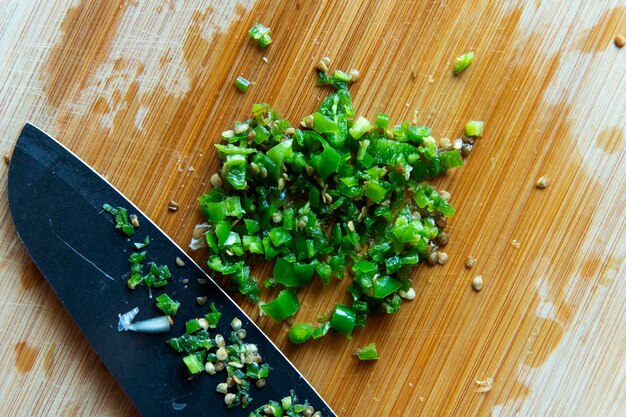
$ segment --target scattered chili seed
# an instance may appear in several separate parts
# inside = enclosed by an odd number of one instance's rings
[[[135,227],[139,227],[139,221],[137,215],[133,214],[132,213],[129,217],[130,223]]]
[[[210,181],[211,185],[216,188],[221,188],[222,186],[222,181],[219,174],[217,173],[215,173],[211,176]]]
[[[547,188],[549,184],[549,179],[545,176],[543,176],[537,181],[536,186],[539,189],[543,189]]]
[[[615,45],[619,48],[621,48],[625,46],[626,44],[626,37],[620,34],[619,34],[615,37],[614,41]]]
[[[483,280],[481,275],[478,275],[472,279],[471,285],[473,289],[474,290],[478,292],[479,290],[480,292],[483,286]]]
[[[205,296],[201,296],[196,298],[196,301],[199,306],[203,306],[204,305],[207,303],[207,297]]]
[[[471,269],[475,265],[476,261],[476,259],[470,256],[468,256],[465,262],[465,264],[466,268]]]
[[[10,163],[11,159],[11,154],[8,152],[7,152],[3,154],[3,158],[4,162],[8,165]]]
[[[176,257],[176,258],[175,262],[177,266],[182,267],[186,266],[185,265],[184,261],[179,257]]]
[[[438,262],[441,266],[442,265],[446,264],[448,260],[448,256],[446,253],[442,252],[437,252],[437,264]]]
[[[173,211],[177,211],[179,207],[178,203],[174,200],[171,200],[168,205],[168,210]]]

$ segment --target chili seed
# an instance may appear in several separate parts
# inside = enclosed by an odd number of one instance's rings
[[[225,347],[225,341],[224,337],[220,334],[216,334],[214,339],[217,346],[221,347]]]
[[[239,329],[237,332],[237,337],[241,340],[245,339],[247,335],[247,331],[244,329]]]
[[[619,48],[621,48],[625,46],[626,44],[626,37],[620,34],[619,34],[615,37],[614,41],[615,45]]]
[[[218,362],[214,364],[214,369],[215,367],[216,372],[220,372],[225,369],[225,365],[221,362]]]
[[[541,179],[540,177],[536,183],[536,187],[539,189],[543,189],[547,188],[549,184],[549,180],[546,176],[542,176]]]
[[[257,387],[258,388],[263,388],[266,384],[266,380],[262,378],[263,379],[258,379],[255,384]]]
[[[461,147],[461,154],[463,157],[467,157],[472,151],[473,149],[473,145],[468,143],[464,143]]]
[[[139,221],[137,215],[133,214],[132,213],[129,217],[130,223],[135,227],[139,227]]]
[[[471,283],[473,289],[478,292],[479,291],[482,289],[483,285],[483,280],[481,275],[477,275],[479,276],[474,277]]]
[[[7,152],[3,154],[3,159],[5,163],[5,164],[9,165],[9,164],[11,160],[11,154],[8,152]]]
[[[177,211],[179,207],[178,203],[174,200],[170,200],[169,204],[168,205],[168,210],[173,211]]]
[[[413,300],[415,297],[416,296],[415,291],[413,288],[409,288],[406,292],[401,290],[399,292],[398,290],[398,295],[403,298],[409,300]]]
[[[200,296],[196,298],[196,301],[199,306],[202,306],[206,304],[208,299],[207,298],[206,296]]]
[[[240,134],[247,131],[249,129],[249,125],[246,123],[240,123],[235,126],[234,133],[236,134]]]
[[[349,73],[350,81],[353,82],[357,81],[360,77],[360,74],[358,70],[357,69],[353,69],[349,71]]]
[[[440,190],[439,193],[439,194],[445,201],[449,201],[451,197],[450,193],[448,191],[444,190]]]
[[[219,393],[226,394],[228,391],[228,387],[226,383],[224,382],[220,383],[216,386],[216,391]]]
[[[476,259],[470,256],[469,255],[465,262],[465,264],[466,268],[471,269],[475,265],[476,261]]]
[[[311,406],[307,406],[303,412],[303,417],[310,417],[312,416],[314,412],[314,408]]]
[[[275,223],[279,223],[282,221],[283,217],[282,213],[277,211],[278,212],[273,213],[272,216],[272,221]]]
[[[184,267],[185,265],[184,261],[179,257],[176,257],[175,261],[176,265],[180,267]]]
[[[211,176],[210,181],[211,185],[215,188],[221,188],[223,184],[220,175],[217,173],[215,173]]]
[[[448,256],[446,253],[442,252],[437,252],[437,263],[441,264],[439,265],[444,265],[448,260]]]
[[[447,222],[446,218],[442,216],[439,216],[435,218],[435,223],[438,227],[442,229],[446,227],[447,223]]]
[[[202,329],[203,328],[204,330],[208,330],[209,326],[209,325],[208,321],[204,318],[200,318],[198,321]]]
[[[224,400],[225,404],[229,405],[233,403],[234,402],[236,398],[236,394],[232,393],[229,393],[225,395]]]
[[[216,351],[216,356],[219,361],[222,361],[227,359],[228,358],[228,354],[225,348],[221,347]]]
[[[198,284],[203,285],[207,283],[208,281],[207,279],[203,278],[197,278],[197,282]]]
[[[211,362],[206,362],[205,366],[205,370],[208,374],[213,375],[217,372],[216,371],[214,364]]]
[[[315,65],[315,69],[319,71],[324,73],[328,73],[329,69],[325,62],[322,60],[321,60]]]
[[[448,244],[449,240],[449,236],[447,233],[443,232],[442,233],[438,235],[436,239],[437,243],[441,246],[445,246]]]
[[[427,260],[428,265],[429,265],[433,266],[437,264],[438,258],[438,252],[434,251],[428,255]]]
[[[233,329],[234,330],[236,331],[241,329],[242,325],[242,321],[239,318],[235,317],[231,322],[230,324]]]

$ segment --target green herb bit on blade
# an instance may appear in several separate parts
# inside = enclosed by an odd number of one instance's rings
[[[272,41],[270,34],[270,29],[262,24],[257,23],[249,30],[248,35],[249,37],[258,41],[258,45],[260,49],[265,49]]]
[[[266,416],[279,417],[283,416],[296,417],[322,417],[321,411],[315,411],[313,407],[306,401],[300,403],[293,390],[292,390],[289,396],[284,397],[279,401],[270,401],[249,414],[249,417],[262,417]]]
[[[242,327],[242,321],[235,317],[231,322],[230,344],[226,343],[226,338],[221,334],[210,335],[209,329],[216,327],[220,314],[211,303],[211,312],[202,318],[190,320],[186,324],[186,332],[182,336],[170,339],[166,342],[176,351],[185,355],[183,361],[190,375],[199,375],[204,371],[211,376],[226,370],[226,380],[216,385],[216,391],[224,395],[224,401],[228,409],[240,405],[243,409],[251,402],[250,390],[252,382],[260,389],[266,384],[270,369],[269,365],[263,362],[256,344],[244,342],[246,331]]]
[[[316,326],[305,323],[293,326],[288,337],[296,344],[327,335],[330,329],[349,338],[354,330],[364,327],[369,316],[375,312],[396,313],[404,301],[415,299],[411,274],[421,261],[443,264],[445,256],[438,250],[448,243],[449,237],[444,231],[447,221],[455,212],[449,201],[449,193],[437,190],[425,182],[462,165],[462,148],[468,155],[475,138],[465,137],[454,140],[433,137],[430,128],[405,122],[391,125],[387,114],[378,114],[374,123],[355,112],[348,85],[358,77],[358,72],[328,71],[329,59],[318,63],[318,84],[334,88],[315,112],[304,117],[297,129],[265,103],[252,105],[252,116],[222,133],[222,143],[216,145],[222,168],[211,177],[211,189],[199,198],[200,209],[207,222],[204,237],[209,250],[208,268],[228,277],[237,289],[253,302],[259,303],[260,283],[250,272],[250,266],[261,261],[275,262],[272,275],[265,278],[264,286],[281,288],[277,298],[262,305],[260,309],[274,320],[283,320],[297,313],[299,304],[296,291],[318,280],[326,287],[338,280],[347,279],[351,302],[337,305],[327,320]],[[478,130],[471,128],[468,132],[478,135]]]
[[[156,297],[156,306],[165,314],[169,316],[174,316],[177,312],[180,306],[180,302],[171,299],[168,294],[164,293]]]
[[[462,72],[473,63],[474,57],[475,55],[473,51],[462,55],[456,58],[453,73],[454,71],[454,75],[458,75]]]
[[[133,236],[135,227],[131,222],[128,215],[128,211],[123,207],[119,207],[115,208],[108,204],[104,204],[102,209],[115,217],[116,224],[115,228],[120,230],[128,236]]]
[[[239,76],[234,80],[234,85],[239,91],[243,92],[247,92],[249,88],[250,84],[250,81],[245,78],[241,76]]]

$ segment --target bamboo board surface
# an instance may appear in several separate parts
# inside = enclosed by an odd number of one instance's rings
[[[266,101],[294,123],[313,111],[328,91],[315,87],[313,66],[323,55],[333,58],[333,68],[359,68],[362,77],[351,89],[357,112],[373,119],[378,111],[390,114],[391,121],[413,120],[431,126],[436,137],[458,137],[467,119],[485,119],[486,132],[465,164],[432,184],[451,192],[457,213],[449,223],[448,264],[433,268],[421,266],[414,276],[417,297],[393,316],[377,316],[350,341],[335,335],[299,348],[288,344],[284,327],[258,315],[257,308],[236,298],[341,416],[626,416],[626,233],[626,51],[612,44],[617,33],[626,34],[626,4],[622,1],[380,1],[348,2],[294,1],[41,1],[4,0],[0,3],[0,153],[10,152],[25,121],[30,121],[52,134],[112,182],[182,246],[187,247],[194,225],[201,222],[195,199],[208,189],[208,179],[219,165],[213,147],[221,132],[248,115],[251,104]],[[138,415],[43,280],[16,236],[6,201],[7,166],[0,164],[0,227],[0,416],[79,416],[122,417]],[[297,319],[312,320],[344,297],[343,288],[314,286],[299,293],[304,306]],[[247,29],[258,21],[271,27],[274,43],[262,53],[246,37]],[[370,342],[376,342],[382,357],[377,363],[358,363],[351,352]],[[470,50],[476,53],[475,63],[458,77],[451,76],[454,57]],[[238,74],[256,82],[245,95],[237,92],[231,84]],[[486,282],[481,293],[471,291],[470,280],[480,273]],[[477,380],[494,379],[490,392],[478,392]],[[539,191],[534,184],[541,175],[550,177],[549,187]],[[470,271],[463,265],[469,254],[478,259]],[[166,210],[171,199],[181,204],[177,212]],[[203,263],[206,252],[191,255]]]

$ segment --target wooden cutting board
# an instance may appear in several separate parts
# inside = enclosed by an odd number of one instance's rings
[[[626,4],[622,1],[351,1],[168,1],[6,0],[0,3],[0,152],[10,152],[23,124],[29,120],[54,135],[118,187],[184,248],[195,224],[201,222],[195,199],[209,188],[208,179],[218,166],[213,144],[234,121],[246,118],[253,103],[266,101],[295,123],[314,110],[328,91],[315,86],[314,64],[323,56],[332,57],[332,68],[360,70],[361,78],[351,89],[358,114],[373,118],[378,111],[390,114],[392,122],[411,120],[431,126],[435,136],[456,138],[470,118],[485,120],[485,132],[465,166],[432,183],[451,192],[457,212],[449,224],[448,264],[436,268],[420,267],[414,276],[417,297],[393,316],[378,315],[350,341],[336,335],[297,348],[286,341],[286,327],[258,317],[257,307],[236,298],[341,416],[626,416],[626,233],[626,50],[615,47],[614,36],[626,33]],[[0,416],[133,416],[137,415],[35,268],[15,234],[6,201],[6,164],[0,164],[1,183],[0,266]],[[325,289],[316,285],[299,293],[304,305],[298,319],[311,320],[345,297],[341,284]],[[245,37],[248,29],[258,21],[271,27],[274,43],[263,52]],[[370,342],[376,342],[382,357],[377,363],[359,363],[351,352]],[[451,75],[454,57],[471,50],[477,54],[474,64],[458,77]],[[241,74],[255,83],[245,95],[236,91],[231,82]],[[469,282],[478,274],[485,280],[482,292],[472,292]],[[550,185],[541,191],[534,186],[540,176],[548,176]],[[463,266],[468,255],[478,259],[473,270]],[[175,213],[166,209],[171,199],[181,206]],[[487,392],[476,381],[494,380]],[[192,254],[204,263],[205,251]]]

